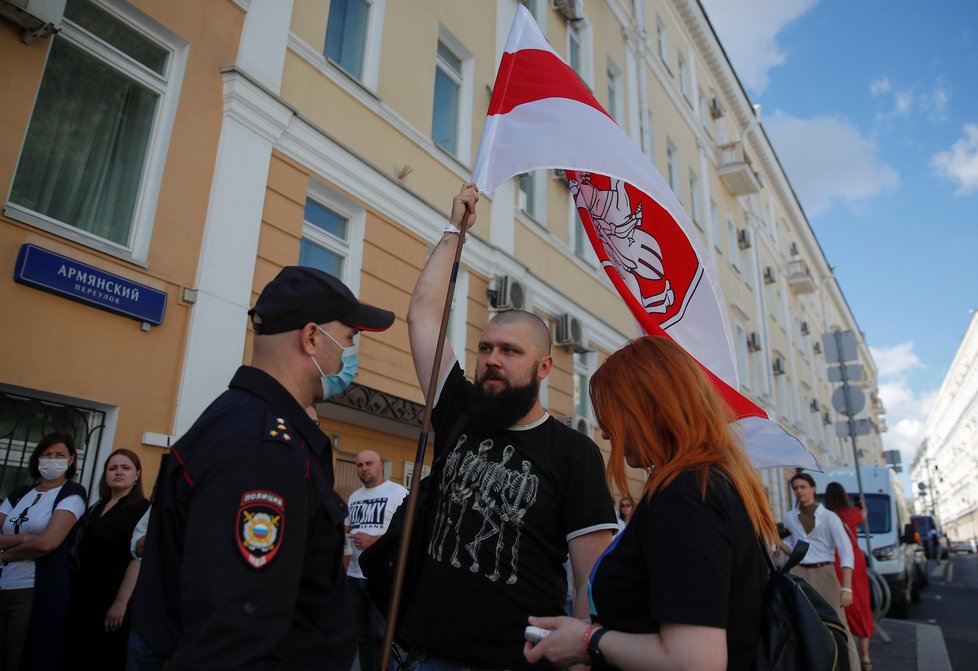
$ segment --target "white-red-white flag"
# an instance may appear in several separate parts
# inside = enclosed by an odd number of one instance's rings
[[[821,471],[816,459],[801,443],[769,418],[761,408],[739,393],[735,358],[722,295],[707,253],[685,210],[653,165],[609,115],[575,73],[548,44],[529,11],[519,5],[497,75],[472,179],[483,192],[491,192],[503,181],[521,173],[548,168],[565,169],[584,228],[604,269],[646,334],[673,339],[698,361],[738,418],[734,425],[757,468],[798,466]]]

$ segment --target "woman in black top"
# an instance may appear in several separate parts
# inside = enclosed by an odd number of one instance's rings
[[[608,475],[620,491],[628,491],[624,464],[649,471],[644,493],[630,521],[592,570],[590,584],[592,623],[570,618],[529,618],[529,623],[553,631],[539,643],[526,643],[525,656],[532,663],[544,657],[562,667],[582,663],[622,669],[750,669],[759,634],[763,593],[768,573],[763,546],[773,546],[779,536],[762,487],[743,448],[730,429],[731,413],[697,363],[676,344],[664,337],[645,337],[632,342],[608,358],[592,377],[590,388],[595,415],[605,437],[611,441]]]
[[[138,574],[138,563],[130,568],[131,558],[130,541],[135,526],[150,504],[143,494],[139,456],[127,449],[117,449],[108,457],[100,487],[100,500],[90,509],[81,523],[81,532],[76,547],[76,559],[72,581],[71,617],[63,653],[68,656],[83,653],[87,661],[96,668],[108,671],[125,669],[129,633],[128,605]]]

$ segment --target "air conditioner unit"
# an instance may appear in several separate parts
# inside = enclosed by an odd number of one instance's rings
[[[559,316],[556,323],[555,334],[555,344],[562,346],[566,346],[570,351],[577,353],[582,353],[588,351],[584,338],[582,321],[568,313],[564,313]]]
[[[812,413],[817,413],[820,411],[820,407],[818,401],[814,399],[813,399],[810,404],[810,409]]]
[[[806,321],[802,321],[800,326],[801,334],[804,335],[809,335],[810,331],[809,329],[808,322]]]
[[[774,375],[776,376],[785,374],[784,362],[781,357],[775,357],[772,367]]]
[[[583,0],[552,0],[552,7],[562,13],[567,20],[572,21],[576,21],[584,18],[583,4]]]
[[[798,246],[796,242],[792,242],[789,248],[790,254],[794,256],[799,254],[799,250]]]
[[[591,423],[586,417],[578,415],[571,415],[564,418],[564,423],[565,425],[589,436],[591,435],[592,431]]]
[[[40,37],[45,37],[60,31],[66,0],[0,0],[0,17],[21,28],[21,41],[26,44]]]
[[[775,272],[772,266],[766,266],[763,273],[764,282],[767,284],[771,284],[776,282]]]
[[[831,420],[830,413],[828,412],[823,412],[822,415],[822,419],[823,425],[829,425],[833,422]]]
[[[718,97],[713,97],[710,102],[709,109],[710,114],[713,119],[718,119],[725,115],[725,111]]]
[[[747,337],[747,344],[748,350],[753,352],[762,350],[762,347],[760,337],[757,332],[751,332]]]
[[[495,283],[495,288],[489,290],[489,300],[492,308],[499,311],[510,310],[520,310],[524,308],[525,302],[525,288],[523,284],[509,276],[501,276],[496,278]]]
[[[737,229],[737,243],[740,249],[747,249],[751,247],[751,243],[748,229]]]
[[[821,354],[822,352],[822,347],[820,342],[817,341],[813,343],[813,353],[816,354]]]

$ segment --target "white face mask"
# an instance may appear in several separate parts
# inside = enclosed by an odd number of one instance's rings
[[[69,467],[69,463],[68,459],[58,458],[40,458],[38,462],[38,470],[43,480],[55,480],[65,475]]]

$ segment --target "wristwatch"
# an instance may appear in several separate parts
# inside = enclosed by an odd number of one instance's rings
[[[586,650],[591,660],[592,666],[601,666],[606,664],[605,658],[599,648],[599,644],[602,637],[606,634],[608,630],[602,626],[593,631],[587,643]]]

